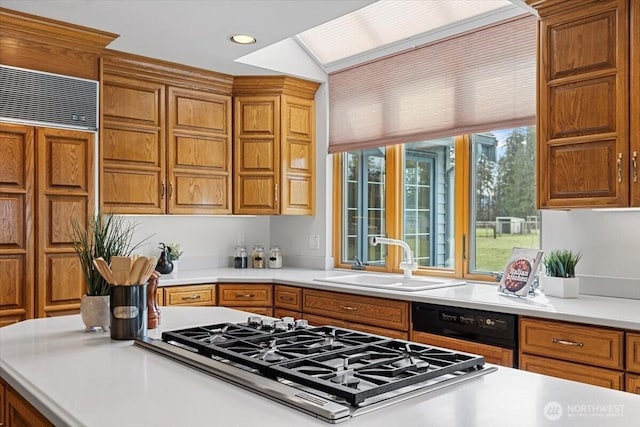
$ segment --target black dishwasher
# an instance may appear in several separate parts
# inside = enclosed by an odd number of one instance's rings
[[[513,351],[513,365],[517,368],[517,316],[512,314],[499,313],[488,311],[424,303],[412,302],[412,314],[413,330],[453,338],[509,349]]]

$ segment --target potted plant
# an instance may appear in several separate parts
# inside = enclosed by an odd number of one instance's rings
[[[98,213],[90,219],[86,227],[74,216],[71,221],[71,237],[75,251],[78,256],[88,292],[81,299],[81,315],[88,331],[100,327],[106,331],[110,325],[109,296],[110,291],[108,282],[99,273],[93,264],[93,260],[100,257],[104,258],[106,262],[110,264],[112,256],[128,256],[143,243],[145,239],[133,245],[132,241],[136,226],[120,216],[104,215]]]
[[[166,274],[178,271],[178,259],[182,256],[183,252],[181,249],[180,244],[176,243],[170,243],[166,244],[162,242],[159,245],[159,247],[166,258],[168,266],[172,266],[163,274]]]
[[[540,282],[545,295],[566,298],[574,298],[578,296],[579,290],[579,278],[575,278],[575,268],[582,255],[579,253],[564,249],[565,250],[551,250],[543,259],[543,264],[545,267],[546,275],[540,275]]]

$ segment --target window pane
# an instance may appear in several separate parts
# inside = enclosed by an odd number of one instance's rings
[[[472,171],[472,190],[471,235],[471,262],[470,271],[475,272],[502,272],[513,247],[540,248],[540,219],[535,207],[535,126],[493,131],[472,136],[473,152]]]
[[[409,243],[421,267],[454,268],[454,185],[455,179],[454,156],[454,138],[443,138],[435,140],[417,142],[404,145],[403,192],[403,239]],[[435,229],[436,233],[431,232]]]
[[[370,149],[346,153],[343,157],[343,174],[346,178],[343,184],[343,208],[342,229],[342,239],[343,245],[341,257],[341,262],[350,263],[354,261],[356,256],[363,262],[371,264],[384,265],[385,261],[381,247],[373,247],[368,243],[371,236],[381,236],[386,234],[385,219],[386,212],[385,203],[386,179],[385,149]]]

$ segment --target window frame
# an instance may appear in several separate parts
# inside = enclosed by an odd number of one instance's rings
[[[454,263],[453,268],[422,267],[413,273],[417,276],[438,276],[450,278],[461,278],[477,281],[496,282],[495,276],[470,272],[470,260],[468,255],[470,250],[471,202],[470,196],[472,179],[470,167],[472,159],[471,142],[471,135],[467,134],[454,137],[454,149],[456,160],[454,199]],[[352,265],[342,261],[343,199],[343,158],[347,153],[337,153],[333,155],[333,252],[335,268],[349,269]],[[386,228],[387,238],[402,239],[403,191],[386,191],[385,198],[387,215]],[[403,188],[404,149],[401,144],[386,146],[386,189]],[[367,266],[366,271],[402,274],[399,264],[403,257],[402,247],[388,246],[386,250],[386,262],[384,266]]]

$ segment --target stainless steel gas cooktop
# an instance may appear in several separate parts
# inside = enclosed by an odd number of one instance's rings
[[[247,322],[238,324],[228,323],[206,325],[165,332],[160,339],[147,338],[136,340],[135,344],[303,411],[329,422],[334,423],[448,386],[494,371],[496,367],[485,367],[481,356],[330,326],[310,327],[304,321],[263,319],[252,315]]]

